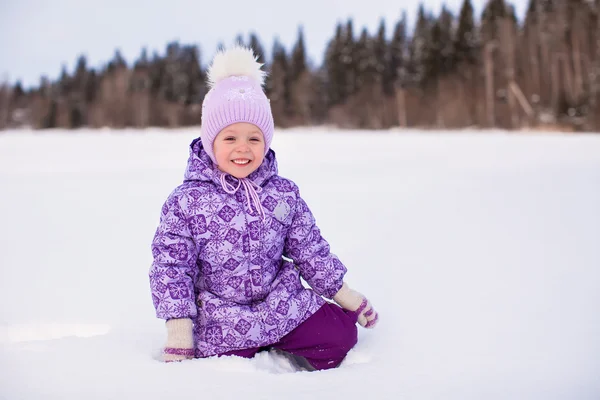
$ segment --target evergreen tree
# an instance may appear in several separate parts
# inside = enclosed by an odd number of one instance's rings
[[[442,73],[442,58],[441,51],[443,35],[439,19],[438,20],[431,26],[430,40],[427,46],[427,50],[425,54],[423,66],[424,68],[424,80],[428,80],[432,78],[437,77]]]
[[[415,28],[409,48],[409,64],[407,69],[410,83],[416,85],[420,86],[425,82],[428,73],[431,68],[427,63],[431,58],[430,54],[432,45],[432,40],[431,36],[432,30],[432,17],[426,14],[423,4],[421,4],[418,11],[418,16]]]
[[[389,66],[390,76],[390,80],[393,85],[399,84],[404,86],[406,78],[407,56],[406,13],[404,12],[401,18],[396,24],[390,46]]]
[[[70,125],[75,128],[82,126],[86,123],[85,110],[86,100],[85,91],[88,78],[87,61],[85,56],[81,55],[77,61],[74,75],[71,81],[71,86],[68,104],[70,109]]]
[[[83,93],[88,76],[87,63],[86,57],[82,54],[78,59],[76,64],[75,73],[73,79],[73,88],[77,95],[82,95]]]
[[[142,50],[140,55],[138,59],[134,64],[134,69],[139,67],[144,68],[148,68],[150,64],[150,62],[148,58],[147,49],[144,47]]]
[[[488,42],[492,40],[496,40],[500,38],[500,32],[498,23],[502,18],[511,17],[516,21],[516,17],[514,13],[514,9],[509,8],[504,0],[490,0],[485,7],[482,14],[482,25],[481,29],[483,42]]]
[[[267,76],[265,88],[270,101],[276,126],[285,126],[287,113],[288,113],[290,101],[288,68],[289,64],[287,55],[285,49],[277,39],[274,42],[272,53],[273,57],[271,65],[270,72]]]
[[[440,33],[440,39],[438,45],[439,52],[438,65],[438,73],[441,75],[447,75],[453,72],[455,64],[454,57],[455,52],[454,43],[455,40],[454,15],[443,5],[440,16],[436,22]]]
[[[164,93],[162,92],[163,84],[164,79],[165,81],[166,64],[165,59],[155,52],[154,51],[152,59],[149,66],[149,72],[150,84],[151,92],[154,98],[158,99],[163,97]]]
[[[58,97],[66,97],[70,95],[72,88],[72,79],[69,75],[67,71],[66,65],[63,65],[61,71],[61,72],[57,86],[58,91],[57,92]]]
[[[329,43],[326,50],[324,64],[324,70],[325,80],[327,87],[327,101],[330,106],[342,103],[346,97],[347,78],[345,66],[343,59],[344,35],[344,31],[342,25],[338,23],[334,38]]]
[[[357,67],[356,72],[356,91],[358,92],[365,87],[369,87],[380,82],[380,76],[377,69],[377,63],[374,44],[365,27],[361,32],[359,39],[355,46],[356,50],[356,63]]]
[[[321,124],[326,122],[328,111],[328,103],[329,99],[328,94],[328,88],[327,73],[324,67],[321,67],[315,71],[313,75],[313,80],[314,84],[313,87],[313,103],[311,109],[312,118],[314,123]]]
[[[306,52],[305,48],[303,30],[301,26],[298,30],[298,37],[296,42],[293,47],[291,55],[290,74],[290,78],[293,83],[307,70],[306,56]]]
[[[245,45],[243,36],[241,33],[237,35],[234,41],[234,44],[238,46],[245,47],[247,46]]]
[[[95,100],[97,96],[98,86],[98,77],[96,71],[92,69],[88,72],[88,76],[86,82],[84,86],[84,98],[86,103],[91,103]]]
[[[121,53],[119,49],[116,49],[113,58],[109,63],[107,67],[107,72],[111,72],[116,69],[123,68],[127,68],[127,64]]]
[[[341,60],[343,64],[346,76],[345,81],[346,86],[343,90],[343,98],[347,98],[355,93],[357,89],[357,69],[358,69],[356,57],[356,46],[353,29],[353,20],[349,19],[346,24],[346,28],[344,34],[344,38],[341,51]]]
[[[201,103],[204,96],[207,91],[207,88],[205,82],[205,74],[200,65],[200,52],[197,46],[193,45],[185,46],[182,51],[182,58],[181,62],[183,66],[183,73],[187,78],[188,81],[185,96],[185,100],[186,104],[193,103],[197,104]]]
[[[477,56],[479,49],[479,47],[477,31],[474,19],[474,11],[470,0],[464,0],[460,12],[457,31],[454,43],[454,59],[457,64],[465,63],[474,64],[477,62]],[[536,0],[532,0],[534,3]]]
[[[178,42],[171,42],[167,46],[165,65],[165,79],[163,82],[162,92],[163,92],[166,100],[170,102],[185,102],[189,85],[189,77],[186,75],[181,61],[183,52],[181,47]]]
[[[134,92],[139,92],[149,88],[150,86],[150,61],[148,60],[147,49],[143,48],[139,57],[134,63],[132,78],[130,81],[130,89]]]
[[[251,49],[253,49],[255,55],[256,55],[258,63],[265,64],[265,66],[267,62],[264,49],[260,42],[259,38],[258,37],[255,33],[251,33],[249,39],[249,45]]]
[[[23,89],[22,84],[20,80],[18,80],[12,90],[12,100],[16,102],[17,101],[22,98],[25,94],[24,90]]]
[[[311,113],[311,108],[313,93],[312,93],[314,84],[312,80],[312,76],[307,66],[306,53],[302,26],[298,30],[298,38],[292,50],[290,65],[290,72],[288,76],[288,98],[287,111],[286,115],[289,117],[292,124],[306,124],[312,120]]]
[[[390,56],[389,45],[386,36],[385,20],[382,19],[379,26],[377,36],[374,40],[373,47],[375,69],[377,75],[376,80],[381,83],[382,90],[386,93],[391,93],[391,89],[393,86],[392,76],[390,68],[390,61],[389,63]]]

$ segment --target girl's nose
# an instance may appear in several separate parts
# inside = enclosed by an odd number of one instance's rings
[[[241,143],[236,148],[237,151],[244,152],[249,151],[250,148],[249,145],[245,142]]]

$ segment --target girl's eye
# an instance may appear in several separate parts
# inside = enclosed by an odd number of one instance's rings
[[[249,140],[256,142],[260,142],[260,139],[255,137],[253,138],[252,138]]]
[[[233,137],[227,137],[223,140],[228,141],[232,141],[236,139]]]

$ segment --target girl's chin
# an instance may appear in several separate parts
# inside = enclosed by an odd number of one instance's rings
[[[229,174],[234,177],[240,179],[248,177],[255,169],[253,168],[243,168],[235,167],[223,168],[219,167],[220,170],[224,172]]]
[[[238,174],[230,172],[229,171],[230,175],[231,175],[236,178],[241,179],[246,178],[250,175],[248,174],[244,174],[236,173]]]

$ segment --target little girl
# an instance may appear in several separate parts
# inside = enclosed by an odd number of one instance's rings
[[[270,104],[262,88],[265,75],[251,50],[240,46],[217,54],[208,72],[210,90],[203,101],[200,137],[192,142],[184,182],[171,193],[163,206],[159,224],[152,245],[154,261],[149,272],[152,297],[158,319],[166,319],[167,341],[164,350],[164,361],[177,361],[198,357],[234,355],[251,358],[260,350],[275,348],[303,358],[316,370],[338,367],[357,340],[356,322],[367,329],[375,326],[378,316],[365,297],[350,288],[343,279],[347,269],[330,250],[298,188],[293,182],[279,175],[274,151],[270,149],[274,128]],[[311,288],[303,287],[301,276]],[[329,298],[339,305],[324,300]]]

